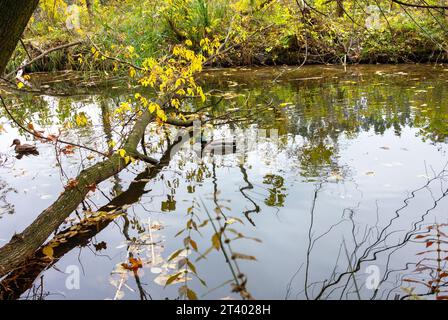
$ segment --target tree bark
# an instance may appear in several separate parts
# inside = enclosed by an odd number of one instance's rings
[[[0,3],[0,77],[4,72],[7,64],[19,40],[40,0],[1,0]]]

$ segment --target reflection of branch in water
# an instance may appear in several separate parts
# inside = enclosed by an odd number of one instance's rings
[[[146,291],[143,287],[137,270],[132,270],[132,273],[134,277],[137,287],[139,291],[141,301],[142,300],[148,300],[148,296],[151,301],[152,299],[150,293]],[[128,256],[130,252],[130,244],[134,242],[133,241],[129,235],[129,226],[130,224],[127,213],[123,217],[124,221],[125,221],[123,225],[122,232],[126,239],[128,244],[127,248]],[[148,226],[150,232],[151,225]]]
[[[227,218],[223,214],[221,208],[217,205],[217,217],[213,219],[210,213],[204,203],[202,199],[200,199],[202,205],[208,217],[214,231],[218,235],[220,246],[220,250],[223,254],[227,265],[228,265],[233,277],[233,292],[238,292],[243,299],[253,300],[253,297],[247,290],[246,286],[247,282],[247,278],[241,271],[237,262],[236,257],[232,249],[230,244],[231,240],[227,236],[225,232],[226,226],[228,225],[227,223],[221,224],[222,215],[227,222]],[[217,194],[218,193],[214,192],[214,200],[217,204]],[[227,248],[225,248],[224,243],[226,244]],[[215,224],[214,219],[217,222]]]
[[[3,214],[13,214],[15,210],[14,205],[8,202],[6,198],[7,194],[11,192],[17,193],[17,190],[13,189],[14,188],[7,187],[7,183],[1,180],[0,181],[0,218],[1,218]]]
[[[9,299],[18,299],[24,292],[30,288],[37,277],[45,270],[51,267],[55,264],[66,254],[78,246],[85,246],[89,244],[90,239],[107,227],[114,219],[108,219],[106,218],[93,225],[83,225],[81,221],[78,225],[81,231],[71,237],[67,237],[64,242],[53,248],[53,255],[54,259],[50,260],[44,255],[41,247],[36,251],[33,257],[27,260],[26,263],[13,271],[0,282],[0,300]],[[130,185],[127,190],[99,209],[98,212],[115,213],[120,211],[123,206],[130,205],[139,201],[142,195],[148,192],[145,187],[150,179],[155,177],[164,167],[168,165],[171,159],[171,152],[182,140],[172,144],[166,151],[157,165],[140,173]],[[59,235],[65,235],[70,231],[70,227],[56,234],[55,239]]]
[[[239,167],[243,176],[243,180],[247,183],[247,186],[243,187],[240,188],[240,191],[244,198],[248,200],[254,205],[254,209],[244,211],[243,213],[246,217],[249,222],[254,226],[255,226],[255,222],[251,219],[249,215],[252,213],[258,213],[260,212],[260,208],[258,204],[251,198],[245,193],[245,190],[251,190],[254,188],[251,182],[249,181],[247,172],[242,163]]]
[[[367,262],[377,260],[380,253],[387,253],[385,264],[385,270],[377,288],[373,290],[373,295],[369,298],[374,300],[377,296],[381,286],[387,282],[392,274],[398,272],[407,270],[411,264],[406,264],[406,268],[391,270],[390,265],[392,255],[409,243],[412,237],[418,233],[421,224],[425,219],[438,205],[448,194],[448,188],[443,188],[439,197],[432,196],[433,205],[424,211],[418,219],[412,223],[412,227],[403,236],[399,241],[391,245],[385,243],[395,234],[401,230],[389,231],[395,220],[402,216],[400,212],[410,205],[410,200],[414,198],[419,191],[427,189],[429,190],[432,183],[439,181],[442,183],[446,177],[445,165],[443,170],[427,181],[425,185],[412,191],[409,196],[404,199],[404,205],[395,210],[395,214],[381,230],[378,230],[378,217],[376,224],[371,227],[366,227],[361,235],[358,235],[357,227],[353,219],[353,209],[345,209],[343,211],[349,210],[349,219],[345,219],[330,227],[330,229],[317,238],[312,241],[312,231],[314,219],[314,211],[318,187],[314,194],[313,203],[311,211],[311,220],[308,235],[309,243],[307,255],[304,292],[307,299],[311,297],[309,289],[320,284],[320,289],[313,299],[324,299],[329,298],[340,289],[339,298],[347,297],[354,292],[360,299],[360,291],[363,286],[359,286],[355,277],[361,269],[361,265]],[[328,234],[334,227],[345,221],[349,221],[351,225],[351,234],[353,238],[354,247],[350,253],[345,248],[348,262],[347,270],[343,272],[336,272],[340,254],[339,253],[335,267],[330,277],[322,281],[316,282],[309,284],[310,254],[317,240]],[[360,250],[365,247],[364,249],[359,256]],[[344,213],[343,217],[347,215]]]
[[[305,295],[307,299],[309,299],[308,288],[309,275],[310,261],[310,256],[313,243],[312,240],[312,232],[314,224],[314,216],[315,210],[318,194],[322,187],[322,183],[321,183],[317,185],[315,189],[310,212],[310,223],[308,231],[308,245],[306,257],[305,274]]]

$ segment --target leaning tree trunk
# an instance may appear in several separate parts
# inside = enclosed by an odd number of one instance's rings
[[[7,64],[27,24],[38,4],[40,0],[1,0],[0,3],[0,77],[4,72]]]
[[[0,248],[0,277],[8,273],[18,267],[40,247],[48,238],[80,204],[93,186],[98,184],[116,174],[126,167],[125,161],[118,154],[114,154],[109,158],[86,169],[81,172],[76,179],[78,183],[75,187],[66,189],[53,204],[41,213],[32,224],[25,229],[22,233],[14,235],[8,244]],[[146,127],[153,119],[153,115],[146,111],[137,121],[131,131],[123,147],[127,154],[138,157],[137,146],[145,132]]]

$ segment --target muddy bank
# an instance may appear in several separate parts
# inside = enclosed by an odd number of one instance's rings
[[[344,64],[375,64],[420,63],[448,63],[448,52],[425,43],[406,44],[402,47],[397,47],[395,52],[389,49],[364,52],[361,45],[355,46],[346,52],[337,44],[331,47],[324,47],[321,43],[315,42],[312,46],[298,43],[297,39],[293,38],[287,47],[276,47],[269,50],[263,47],[258,47],[254,44],[242,45],[234,48],[215,60],[209,67],[233,67],[295,65]],[[112,71],[114,67],[112,62],[108,60],[96,60],[92,59],[91,47],[86,44],[70,47],[55,51],[24,68],[26,73],[60,71],[64,70],[85,71]],[[7,74],[18,68],[23,61],[19,62],[16,58],[8,65]],[[29,51],[32,57],[42,54],[43,50],[30,45]],[[64,45],[59,42],[47,46],[47,50],[53,47]]]

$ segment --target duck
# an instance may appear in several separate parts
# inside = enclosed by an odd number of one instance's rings
[[[28,144],[21,144],[20,140],[18,139],[14,139],[12,144],[11,147],[14,146],[16,147],[14,148],[18,158],[20,159],[24,155],[39,155],[39,153],[36,146]]]
[[[219,139],[208,141],[202,136],[201,139],[201,145],[202,153],[208,153],[221,155],[232,154],[236,152],[237,146],[235,138]]]

